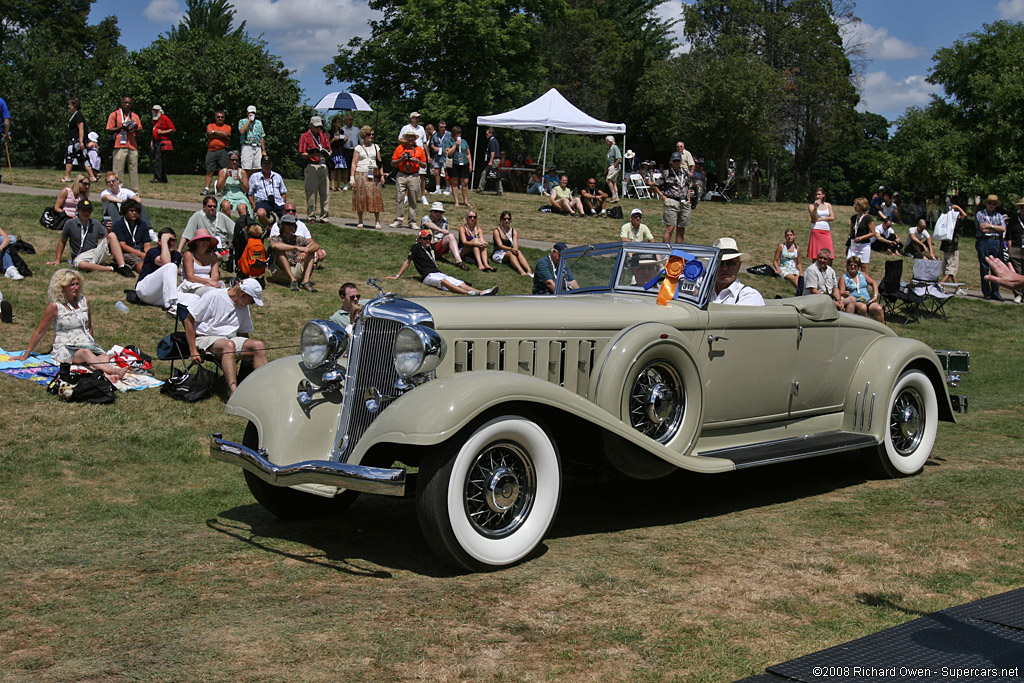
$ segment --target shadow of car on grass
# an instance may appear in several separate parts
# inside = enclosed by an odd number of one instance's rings
[[[716,475],[705,475],[681,471],[654,482],[596,481],[571,476],[564,479],[559,512],[546,537],[550,540],[612,532],[675,525],[814,497],[865,483],[870,479],[858,454],[850,453]],[[388,579],[394,576],[387,568],[438,578],[465,575],[464,571],[449,567],[434,554],[420,533],[414,500],[362,495],[341,515],[299,522],[281,521],[255,503],[228,509],[206,522],[208,527],[266,552],[352,575]],[[531,561],[546,553],[550,548],[543,543],[525,561]],[[931,458],[926,467],[941,466],[943,458]]]

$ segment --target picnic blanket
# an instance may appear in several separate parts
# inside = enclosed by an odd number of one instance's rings
[[[46,386],[56,376],[59,370],[59,364],[55,363],[49,354],[34,354],[24,361],[13,361],[10,357],[20,355],[21,351],[8,352],[0,347],[0,372],[16,378],[28,380]],[[149,388],[162,386],[164,382],[147,374],[130,371],[118,382],[113,386],[120,391],[141,390]],[[73,370],[77,368],[83,371],[88,371],[87,367],[72,365]]]

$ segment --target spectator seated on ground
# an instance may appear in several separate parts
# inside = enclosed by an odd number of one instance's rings
[[[934,260],[937,258],[934,254],[932,239],[926,228],[926,223],[924,219],[921,219],[916,226],[909,231],[908,238],[905,247],[905,253],[915,259],[922,258],[930,260]]]
[[[188,242],[187,249],[182,258],[182,278],[179,287],[179,293],[200,296],[210,289],[221,288],[225,285],[220,280],[219,260],[217,252],[217,239],[210,234],[205,228],[199,228],[193,238]]]
[[[470,270],[469,266],[464,263],[461,253],[461,248],[457,235],[452,233],[449,228],[449,224],[445,215],[444,203],[434,202],[430,205],[429,214],[421,218],[421,229],[428,229],[431,233],[431,239],[435,257],[441,257],[449,253],[453,255],[457,267],[463,270]]]
[[[78,203],[76,218],[69,219],[64,222],[55,257],[48,265],[61,265],[65,245],[70,244],[72,265],[82,271],[116,272],[125,277],[135,277],[134,270],[125,264],[120,245],[115,234],[106,230],[100,222],[92,218],[92,203],[85,198]],[[109,265],[112,260],[117,265]]]
[[[488,265],[488,243],[478,223],[476,211],[471,209],[467,213],[466,220],[459,229],[459,241],[463,259],[469,258],[476,262],[478,269],[485,272],[495,272],[497,269]]]
[[[871,244],[871,249],[875,251],[885,253],[891,256],[899,256],[902,252],[902,245],[895,230],[891,219],[885,218],[881,223],[875,227],[875,239]]]
[[[584,215],[589,215],[594,216],[598,215],[605,216],[606,212],[605,206],[609,196],[607,193],[597,188],[595,178],[589,178],[584,188],[581,192],[581,203]]]
[[[804,295],[821,294],[827,295],[832,299],[837,310],[852,313],[855,309],[855,303],[852,296],[842,296],[839,291],[837,275],[831,266],[832,256],[828,249],[822,248],[818,253],[814,263],[809,266],[804,273]]]
[[[296,223],[295,235],[313,241],[313,237],[310,231],[304,222],[296,218],[295,225]],[[283,206],[282,215],[289,214],[293,216],[297,216],[297,210],[295,204],[287,201]],[[326,260],[327,254],[321,246],[316,253],[316,267],[319,267],[322,262]],[[271,239],[280,234],[280,229],[278,224],[274,224],[270,229],[267,239]]]
[[[552,189],[549,195],[549,202],[553,213],[567,214],[574,217],[582,217],[584,210],[580,198],[572,196],[572,191],[568,187],[568,176],[564,174],[560,176],[558,185]]]
[[[157,236],[158,245],[149,249],[146,253],[135,289],[136,294],[142,303],[160,307],[171,315],[176,315],[179,299],[183,296],[179,291],[178,275],[182,260],[182,253],[172,250],[176,236],[171,228],[162,228]],[[186,305],[192,301],[182,300]]]
[[[279,234],[271,237],[269,246],[272,267],[271,276],[273,281],[290,287],[292,291],[304,290],[312,293],[317,291],[310,279],[317,260],[316,255],[319,246],[316,242],[296,235],[296,219],[294,215],[286,213],[279,222]]]
[[[112,171],[105,173],[103,178],[105,186],[100,195],[101,202],[103,209],[103,223],[109,227],[123,215],[123,203],[129,199],[133,199],[141,203],[141,196],[127,188],[121,187],[118,175]],[[140,218],[148,223],[151,221],[143,206],[140,210]]]
[[[528,194],[537,195],[546,194],[544,187],[544,175],[541,167],[537,166],[528,178],[526,193]]]
[[[262,307],[262,288],[255,279],[248,278],[229,289],[214,289],[207,292],[196,302],[189,307],[189,315],[183,320],[192,363],[203,363],[200,351],[206,351],[219,357],[229,392],[233,394],[237,387],[236,361],[245,358],[252,358],[253,368],[257,369],[268,363],[264,343],[248,337],[253,328],[249,307],[252,303]]]
[[[415,266],[421,277],[424,284],[434,287],[443,291],[448,291],[458,294],[477,296],[487,296],[496,294],[498,290],[498,285],[484,290],[478,290],[458,279],[443,273],[438,269],[431,244],[432,232],[424,227],[419,233],[416,241],[412,246],[409,254],[396,275],[385,277],[390,280],[396,280],[401,278],[411,264]]]
[[[559,177],[556,171],[556,167],[553,165],[548,165],[546,171],[543,176],[543,194],[549,194],[553,188],[559,184]]]
[[[112,230],[120,246],[124,262],[136,272],[141,272],[144,257],[151,247],[150,224],[140,217],[142,208],[140,203],[133,197],[124,201],[121,205],[122,216],[113,223]]]
[[[178,245],[178,251],[183,251],[185,244],[195,236],[199,228],[203,228],[210,234],[216,238],[218,243],[217,250],[224,250],[224,259],[228,258],[228,253],[234,234],[234,222],[230,217],[217,209],[218,203],[216,197],[209,195],[203,198],[202,208],[190,217]]]
[[[623,224],[620,229],[620,241],[627,242],[654,242],[655,240],[648,226],[642,223],[643,214],[641,209],[637,208],[633,208],[630,213],[630,217],[629,222]]]

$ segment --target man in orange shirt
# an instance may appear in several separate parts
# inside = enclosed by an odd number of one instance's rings
[[[407,227],[416,229],[416,208],[419,201],[421,187],[419,177],[419,169],[426,166],[427,161],[423,148],[417,145],[418,134],[410,131],[405,133],[400,144],[393,153],[391,161],[393,166],[397,169],[396,180],[396,218],[390,227],[396,228],[403,227],[402,221],[403,213],[403,203],[407,198],[406,210],[409,215],[409,219]]]
[[[228,166],[228,159],[227,148],[229,144],[232,130],[231,126],[225,122],[225,115],[223,111],[216,111],[215,116],[215,122],[207,125],[208,148],[205,161],[206,174],[204,187],[201,195],[210,195],[210,184],[214,173]]]
[[[136,140],[136,132],[141,129],[141,121],[138,115],[131,111],[133,101],[131,97],[122,97],[121,107],[110,114],[106,126],[107,133],[114,136],[113,170],[120,178],[125,178],[125,169],[127,165],[129,177],[128,187],[135,193],[139,193],[138,174],[138,148]]]

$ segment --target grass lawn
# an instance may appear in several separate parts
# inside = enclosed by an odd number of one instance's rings
[[[339,519],[296,524],[278,522],[254,502],[236,468],[209,461],[205,445],[213,430],[240,440],[243,423],[223,414],[224,393],[187,406],[151,390],[120,395],[113,406],[67,405],[27,382],[0,375],[4,425],[0,466],[0,681],[132,680],[463,681],[728,681],[763,671],[764,667],[957,604],[1024,585],[1024,480],[1020,335],[1024,307],[959,298],[948,304],[949,322],[931,319],[893,329],[937,347],[969,350],[973,364],[959,391],[970,396],[972,410],[955,425],[941,424],[934,455],[919,478],[887,481],[870,479],[855,457],[828,458],[716,476],[682,474],[657,483],[627,486],[567,480],[558,518],[539,558],[494,574],[458,575],[439,563],[419,534],[413,501],[363,496]],[[413,237],[313,225],[330,258],[314,278],[321,292],[309,295],[271,284],[253,322],[275,358],[295,352],[301,323],[337,309],[337,285],[349,279],[370,295],[365,279],[396,273]],[[37,225],[43,198],[2,194],[0,225],[38,248],[28,260],[36,275],[23,281],[0,280],[0,290],[15,305],[15,325],[0,325],[0,347],[23,349],[42,312],[57,235]],[[808,220],[804,205],[700,205],[688,237],[699,243],[730,233],[760,262],[768,262],[785,227],[794,227],[805,246]],[[134,306],[123,315],[112,304],[133,282],[115,275],[88,275],[87,288],[100,344],[136,343],[150,353],[173,323],[155,308]],[[524,238],[581,242],[614,239],[619,222],[540,215],[536,197],[473,195],[489,229],[502,208],[511,206]],[[179,177],[143,195],[198,202],[201,179]],[[467,274],[476,287],[500,284],[502,293],[527,293],[530,282],[504,268],[496,274]],[[14,170],[17,183],[59,188],[59,172]],[[155,224],[182,228],[189,212],[152,208]],[[963,239],[961,274],[978,287],[972,243]],[[409,277],[388,286],[406,296],[437,293]],[[788,283],[744,276],[768,296],[787,293]],[[657,202],[643,202],[652,230],[660,222]],[[48,350],[52,331],[38,349]]]

